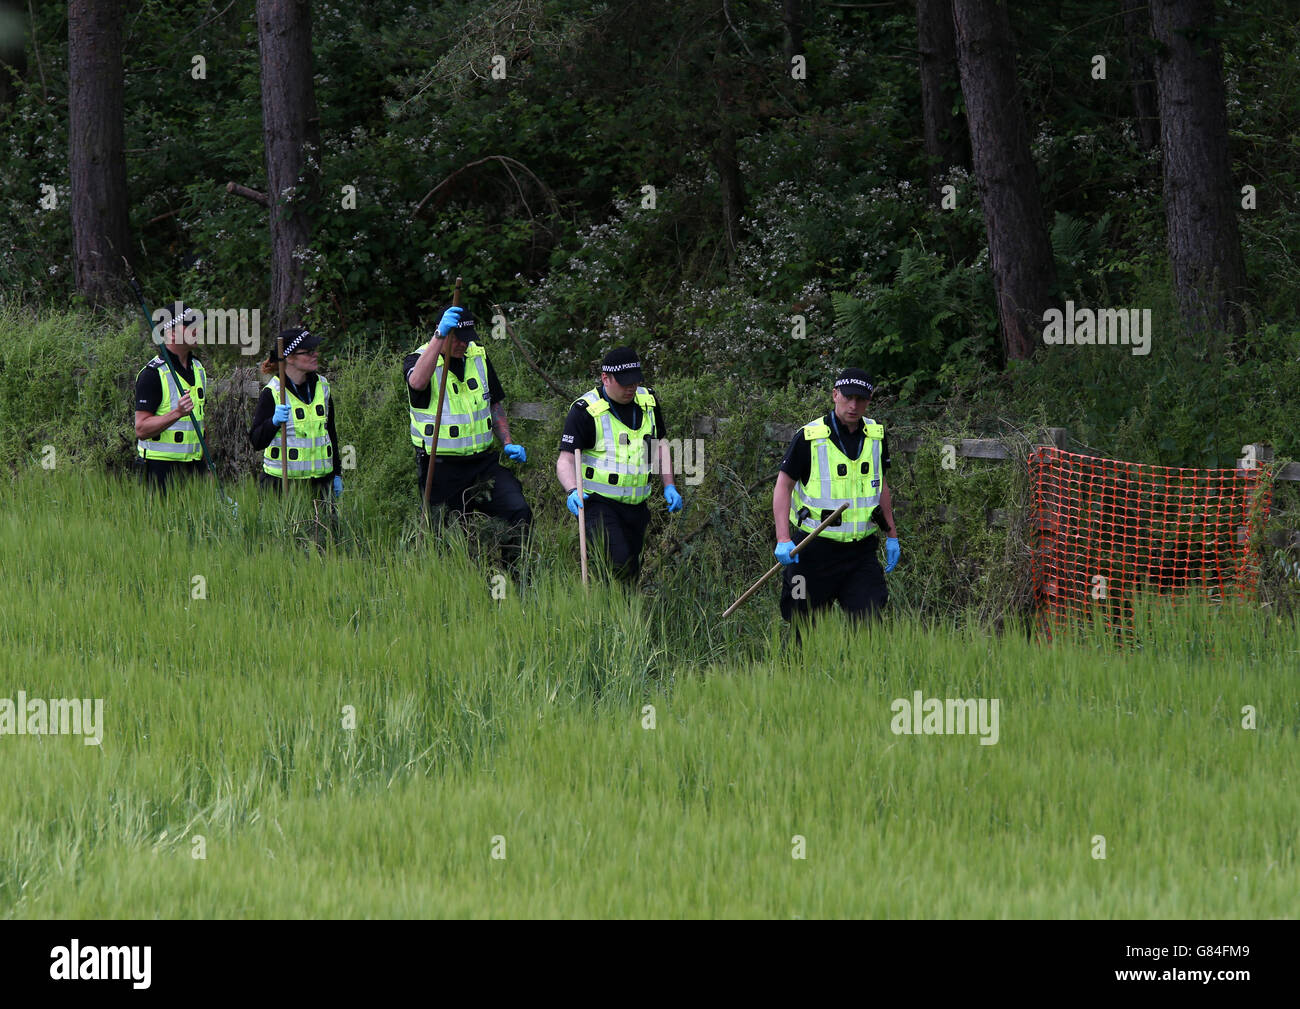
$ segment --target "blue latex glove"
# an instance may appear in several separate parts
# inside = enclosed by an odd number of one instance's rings
[[[459,322],[463,309],[459,307],[451,307],[446,310],[441,319],[438,326],[438,333],[440,337],[445,338],[450,331],[456,327]]]
[[[508,459],[521,463],[526,463],[526,449],[521,445],[513,443],[504,446],[504,453]]]
[[[681,495],[674,486],[669,485],[664,488],[664,496],[667,503],[667,509],[669,513],[680,511],[683,507],[683,500]]]
[[[790,552],[796,547],[792,540],[779,542],[773,554],[782,565],[788,565],[800,562],[800,557],[796,555],[792,557]]]
[[[333,491],[335,499],[337,499],[341,497],[343,493],[343,481],[341,475],[335,475],[333,479]]]
[[[276,427],[280,426],[290,417],[290,406],[286,403],[276,405],[273,415],[273,421]]]
[[[589,492],[583,494],[578,487],[569,493],[566,503],[568,509],[573,515],[578,516],[580,510],[584,507],[582,501],[589,496]]]
[[[895,567],[900,559],[901,549],[897,538],[886,538],[886,557],[887,563],[884,569],[886,573],[891,572]]]

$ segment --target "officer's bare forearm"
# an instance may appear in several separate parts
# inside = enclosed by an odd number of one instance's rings
[[[779,472],[773,494],[773,514],[776,536],[778,543],[790,540],[789,515],[794,481],[787,473]]]
[[[882,489],[880,501],[880,507],[885,523],[885,530],[888,538],[897,538],[897,529],[894,518],[892,506],[892,497],[887,482],[882,478]]]
[[[578,482],[573,454],[572,452],[561,452],[557,458],[556,469],[557,478],[566,494],[577,488]]]
[[[512,439],[504,402],[499,402],[491,404],[490,410],[494,429],[502,445],[512,444]]]
[[[671,450],[669,443],[660,438],[657,442],[660,472],[662,483],[666,487],[675,485],[675,478],[672,465]]]
[[[435,338],[428,345],[417,361],[408,378],[408,386],[417,392],[421,392],[428,387],[437,362],[438,357],[442,350],[445,339]]]
[[[182,418],[183,414],[179,410],[175,409],[164,415],[146,414],[142,411],[137,411],[135,423],[135,430],[137,438],[146,440],[152,438]]]

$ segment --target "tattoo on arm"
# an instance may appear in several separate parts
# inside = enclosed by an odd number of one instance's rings
[[[503,445],[510,443],[512,439],[506,414],[504,403],[499,401],[490,405],[494,429]]]

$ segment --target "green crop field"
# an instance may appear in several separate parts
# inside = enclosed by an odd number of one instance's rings
[[[226,488],[241,504],[232,519],[204,482],[152,508],[134,485],[34,467],[0,490],[0,636],[4,657],[0,697],[103,699],[98,746],[75,735],[0,734],[0,914],[11,917],[584,916],[1265,917],[1295,914],[1300,634],[1256,609],[1188,607],[1152,615],[1138,647],[1122,650],[1101,639],[1046,644],[1021,634],[926,626],[898,614],[863,630],[827,618],[798,646],[782,635],[771,586],[749,605],[746,647],[719,648],[713,600],[576,587],[570,545],[539,543],[523,584],[495,582],[457,534],[435,542],[369,533],[346,496],[336,542],[248,485]],[[922,696],[999,700],[998,736],[894,734],[892,703]]]

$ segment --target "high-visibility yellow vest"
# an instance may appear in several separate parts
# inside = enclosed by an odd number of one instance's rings
[[[831,440],[831,427],[820,418],[805,425],[802,430],[810,447],[811,465],[807,484],[796,483],[791,498],[790,523],[810,533],[842,503],[849,502],[837,525],[827,527],[818,536],[844,542],[860,540],[874,533],[877,527],[870,519],[872,511],[880,501],[883,472],[881,468],[881,450],[885,428],[868,419],[863,421],[865,439],[858,460],[850,460]]]
[[[625,503],[635,504],[646,501],[650,495],[649,477],[651,470],[650,447],[646,440],[656,438],[654,417],[656,402],[652,394],[644,387],[637,386],[634,402],[642,408],[641,424],[635,430],[623,424],[613,412],[609,401],[596,388],[580,397],[596,426],[596,440],[592,448],[581,451],[582,489]]]
[[[446,397],[441,418],[437,448],[437,455],[465,456],[486,450],[493,441],[485,349],[472,342],[465,352],[464,380],[457,379],[453,372],[447,375]],[[410,434],[412,443],[428,452],[432,446],[437,401],[445,358],[440,354],[430,384],[430,405],[425,410],[410,406]],[[421,355],[428,346],[426,342],[414,352]]]
[[[193,422],[186,415],[148,439],[137,439],[137,455],[145,459],[159,459],[174,462],[188,462],[202,458],[202,448]],[[185,394],[189,394],[192,400],[194,417],[202,426],[205,404],[206,374],[202,365],[195,357],[190,359],[194,382],[190,385],[178,372],[174,378],[172,369],[166,366],[161,356],[156,356],[144,367],[158,369],[163,394],[154,416],[163,416],[170,412]]]
[[[287,437],[288,475],[289,479],[304,479],[326,475],[333,470],[333,447],[329,437],[327,425],[329,409],[330,387],[324,376],[318,375],[314,394],[310,403],[302,401],[286,386],[286,403],[291,407],[283,434]],[[282,431],[278,431],[264,451],[263,470],[273,477],[282,477],[281,458]],[[272,376],[266,386],[271,392],[274,400],[278,405],[280,388],[278,376]]]

